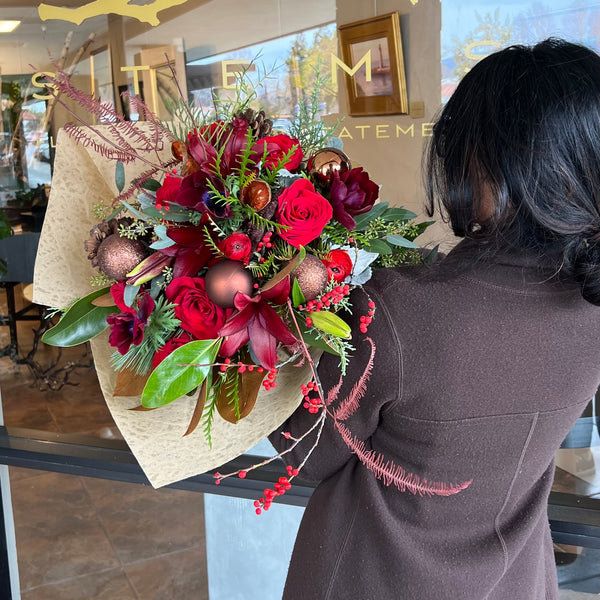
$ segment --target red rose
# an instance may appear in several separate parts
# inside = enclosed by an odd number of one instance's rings
[[[352,260],[346,251],[341,249],[334,249],[329,252],[322,261],[327,269],[329,281],[332,277],[337,283],[341,283],[352,273],[353,265]]]
[[[289,171],[293,171],[299,167],[303,158],[303,153],[298,140],[286,134],[280,134],[275,136],[267,137],[261,139],[253,146],[253,150],[256,154],[254,158],[256,162],[263,159],[266,150],[266,156],[262,165],[273,168],[278,165],[285,168]],[[279,164],[284,157],[295,145],[295,148],[288,161],[280,165]]]
[[[332,217],[333,211],[330,203],[322,196],[316,192],[312,183],[306,179],[298,179],[281,193],[278,199],[278,223],[290,227],[280,233],[280,237],[293,246],[298,247],[303,246],[320,236],[323,229]]]
[[[250,256],[252,245],[250,238],[245,234],[237,232],[230,235],[219,243],[219,248],[227,258],[233,260],[247,262]]]
[[[189,333],[184,333],[179,336],[168,340],[165,344],[158,349],[153,358],[153,369],[154,369],[177,348],[186,344],[193,340]]]
[[[168,299],[175,304],[175,315],[181,322],[181,327],[198,339],[214,339],[218,337],[218,332],[225,322],[231,312],[219,307],[211,301],[205,291],[204,278],[180,277],[173,280],[166,288],[165,292]]]
[[[176,202],[176,196],[181,186],[182,180],[181,178],[167,174],[161,186],[156,193],[156,208],[160,209],[164,207],[169,207],[171,202]]]

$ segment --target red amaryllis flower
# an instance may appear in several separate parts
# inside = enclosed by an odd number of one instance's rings
[[[166,229],[169,238],[176,242],[174,245],[159,250],[160,253],[167,256],[175,257],[173,268],[173,278],[188,277],[196,276],[201,269],[206,266],[213,257],[212,250],[205,240],[205,232],[202,224],[198,226],[176,227]]]
[[[181,322],[181,327],[198,339],[216,339],[219,335],[219,331],[232,311],[221,308],[212,302],[206,293],[204,278],[180,277],[174,280],[166,287],[165,292],[168,299],[176,305],[174,310],[176,316]]]
[[[341,283],[352,273],[353,265],[352,261],[349,255],[345,250],[339,249],[333,249],[321,260],[327,269],[329,280],[334,279],[337,283]]]
[[[180,335],[170,339],[162,346],[158,350],[155,354],[152,361],[154,369],[177,348],[191,342],[193,338],[189,333],[183,333]]]
[[[344,173],[334,170],[329,199],[333,208],[333,215],[336,220],[350,231],[357,225],[353,217],[369,211],[378,197],[379,191],[379,186],[369,179],[369,175],[360,166]]]
[[[160,209],[164,207],[169,207],[171,203],[176,202],[177,194],[181,186],[182,178],[167,174],[165,177],[161,186],[156,193],[156,200],[155,204],[157,209]]]
[[[130,311],[128,306],[128,312],[110,314],[105,318],[110,327],[109,342],[110,345],[117,348],[118,352],[123,355],[127,353],[131,345],[139,345],[143,341],[145,328],[148,323],[148,319],[155,307],[155,302],[149,294],[143,293],[138,303],[137,310]]]
[[[288,152],[293,148],[293,152],[289,159],[281,165],[289,171],[295,171],[300,165],[303,158],[303,153],[298,140],[286,134],[279,134],[279,135],[267,137],[261,139],[255,143],[252,149],[254,153],[253,159],[257,162],[262,159],[266,152],[266,156],[263,163],[266,167],[272,168],[276,167]]]
[[[278,199],[278,222],[290,228],[280,232],[280,237],[295,247],[303,246],[320,236],[325,226],[332,217],[332,206],[325,198],[315,191],[313,184],[308,179],[298,179],[282,192]]]
[[[239,232],[230,235],[219,243],[219,248],[228,259],[246,262],[250,256],[252,245],[250,238],[246,234]]]
[[[296,343],[297,339],[267,300],[271,300],[276,303],[283,303],[289,295],[290,285],[288,276],[272,288],[267,291],[259,293],[252,297],[240,292],[236,294],[234,302],[239,312],[229,319],[219,332],[219,336],[224,337],[219,353],[223,356],[231,356],[246,344],[250,343],[252,351],[260,365],[269,370],[275,368],[277,344],[281,342],[288,346]]]

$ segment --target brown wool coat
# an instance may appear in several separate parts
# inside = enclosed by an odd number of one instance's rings
[[[294,547],[283,600],[555,600],[559,597],[546,506],[553,478],[555,451],[597,389],[600,379],[600,310],[582,299],[578,290],[547,280],[552,275],[536,268],[536,261],[526,256],[506,256],[457,275],[453,268],[455,252],[434,267],[408,267],[377,272],[367,287],[378,309],[367,334],[376,342],[374,366],[364,399],[345,425],[368,447],[426,481],[453,484],[473,480],[467,489],[448,497],[412,494],[384,484],[353,455],[329,420],[318,446],[301,475],[320,482],[308,504]],[[343,398],[366,366],[371,348],[360,336],[339,399]],[[282,428],[298,437],[316,417],[301,407]],[[338,381],[338,360],[327,354],[318,368],[326,389]],[[368,311],[362,291],[355,293],[353,321]],[[280,450],[291,443],[275,432],[270,439]],[[285,461],[296,465],[306,451],[305,447]]]

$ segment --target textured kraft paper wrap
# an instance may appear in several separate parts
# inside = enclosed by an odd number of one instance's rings
[[[310,379],[308,363],[302,367],[286,366],[279,372],[276,389],[269,392],[262,390],[250,415],[234,425],[215,415],[212,428],[213,448],[209,448],[200,425],[191,435],[183,436],[191,420],[197,397],[183,397],[164,407],[150,411],[131,411],[140,404],[140,397],[112,397],[117,374],[110,366],[110,357],[114,349],[108,345],[108,331],[90,340],[97,373],[103,394],[115,422],[153,487],[160,487],[213,469],[240,455],[277,428],[290,416],[302,399],[300,385]],[[34,302],[51,307],[64,307],[93,291],[89,280],[98,272],[92,268],[83,246],[91,228],[98,222],[92,214],[92,206],[100,202],[109,205],[118,192],[115,183],[115,161],[103,158],[91,148],[84,148],[61,130],[58,136],[51,193],[40,240],[34,275]],[[148,168],[141,160],[125,166],[127,182]],[[163,160],[170,156],[170,148],[164,148],[160,153]],[[148,160],[156,161],[155,153],[147,153]],[[107,129],[101,126],[97,130],[108,136]]]

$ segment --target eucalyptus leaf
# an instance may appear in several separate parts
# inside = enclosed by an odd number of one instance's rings
[[[386,221],[406,221],[414,219],[417,215],[411,211],[403,208],[389,208],[380,216]]]
[[[145,189],[152,191],[157,191],[161,186],[160,182],[151,178],[149,178],[144,181],[141,185],[142,188]]]
[[[139,219],[145,221],[148,219],[141,213],[136,209],[131,206],[130,204],[123,200],[121,200],[121,204]]]
[[[407,248],[419,248],[419,245],[399,235],[387,235],[386,238],[387,242],[396,246]]]
[[[385,241],[380,239],[369,240],[369,245],[364,248],[369,252],[374,252],[380,254],[392,254],[392,249],[389,244]]]
[[[150,206],[143,209],[146,216],[151,217],[155,217],[173,222],[186,222],[190,220],[189,211],[183,212],[174,211],[172,210],[168,212],[159,210],[152,206]]]
[[[163,406],[186,394],[203,383],[212,367],[208,365],[214,363],[221,344],[221,339],[214,340],[201,340],[189,342],[173,351],[167,358],[163,360],[151,374],[142,393],[141,404],[147,408],[155,408]]]
[[[145,212],[148,207],[154,207],[156,202],[156,196],[153,194],[151,195],[147,193],[140,193],[137,195],[137,199],[140,205],[141,210]]]
[[[132,307],[136,296],[137,296],[139,290],[139,286],[126,284],[123,296],[123,300],[126,306]]]
[[[117,161],[115,168],[115,183],[119,193],[124,189],[125,185],[125,172],[124,165],[122,161]]]
[[[357,216],[354,219],[356,224],[354,229],[358,231],[366,229],[369,223],[373,220],[383,215],[388,208],[389,204],[386,202],[381,202],[374,205],[372,209],[368,212]]]
[[[102,307],[93,305],[92,301],[108,292],[111,288],[107,287],[92,293],[74,303],[65,313],[57,325],[46,332],[41,338],[44,343],[52,346],[69,347],[81,344],[91,339],[107,328],[106,316],[116,312],[116,307]]]
[[[154,242],[150,245],[150,248],[157,250],[163,249],[166,248],[173,246],[176,242],[170,239],[162,239]]]
[[[436,245],[424,258],[424,262],[427,263],[431,263],[434,261],[438,254],[439,250],[439,245]]]

